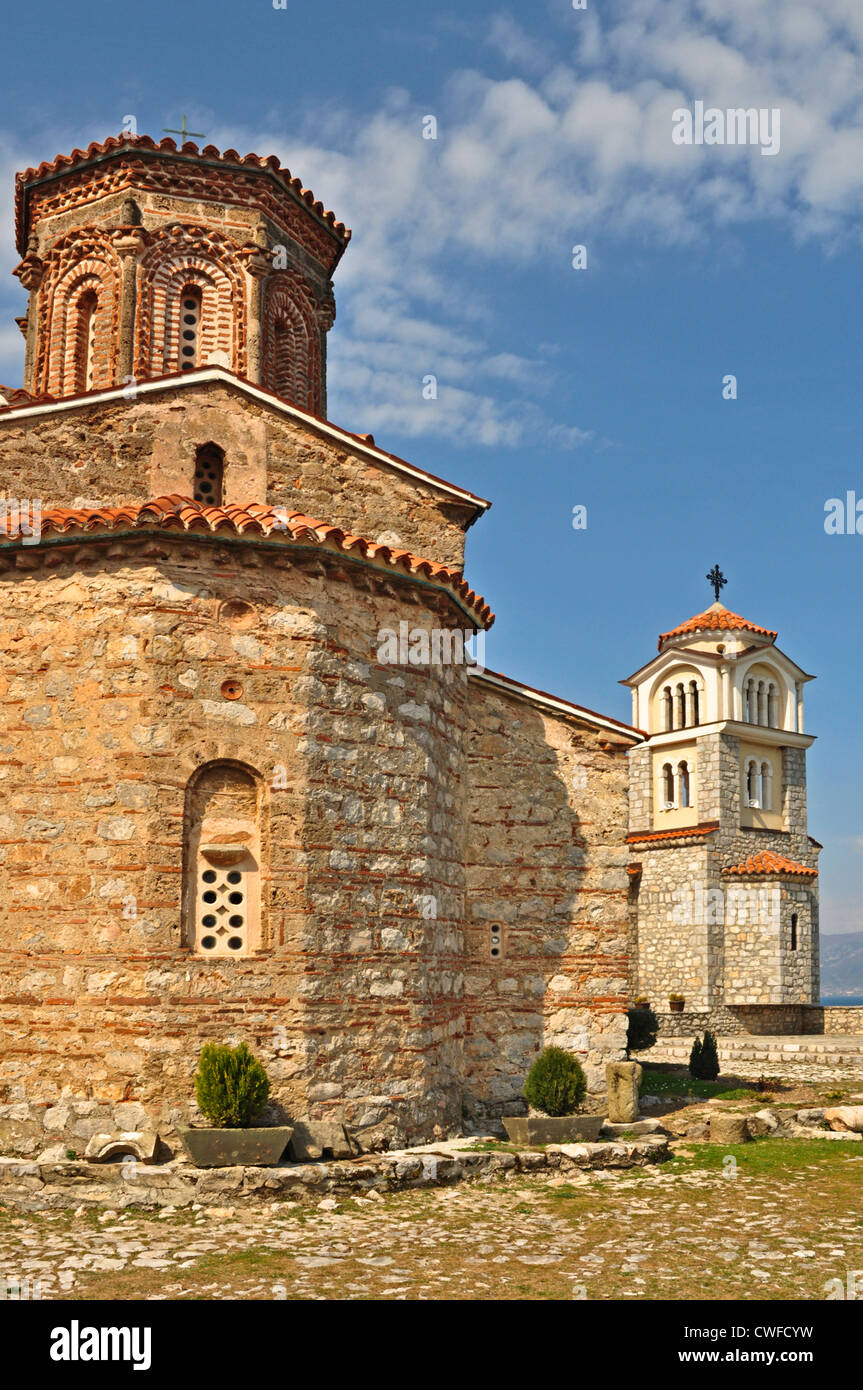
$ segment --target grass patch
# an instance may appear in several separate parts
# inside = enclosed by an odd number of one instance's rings
[[[818,1140],[777,1138],[772,1136],[738,1145],[699,1144],[697,1153],[689,1159],[675,1152],[667,1165],[670,1171],[722,1171],[726,1157],[732,1156],[736,1159],[739,1170],[748,1174],[783,1177],[800,1172],[801,1168],[814,1165],[828,1169],[846,1170],[849,1175],[856,1171],[847,1167],[850,1162],[863,1159],[858,1150],[858,1144],[850,1143],[846,1146],[842,1141],[828,1142]]]
[[[755,1097],[755,1090],[749,1088],[729,1087],[728,1083],[720,1080],[712,1081],[697,1080],[684,1075],[645,1071],[640,1088],[641,1095],[650,1095],[676,1097],[693,1097],[701,1099]]]

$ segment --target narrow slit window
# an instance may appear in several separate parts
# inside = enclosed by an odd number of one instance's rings
[[[93,389],[94,382],[96,345],[96,324],[98,305],[98,299],[95,291],[89,290],[83,294],[78,302],[76,331],[77,339],[75,346],[75,390],[82,391]]]
[[[180,303],[180,332],[179,359],[181,370],[193,370],[198,364],[199,342],[202,304],[201,291],[195,287],[186,287],[182,293]]]
[[[679,789],[679,797],[678,799],[680,807],[687,808],[691,807],[691,798],[690,775],[687,761],[682,761],[678,767]]]
[[[790,923],[791,931],[790,949],[795,952],[798,948],[798,918],[797,914],[792,914]]]

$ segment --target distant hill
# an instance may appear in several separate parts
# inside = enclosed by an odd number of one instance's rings
[[[863,996],[863,931],[836,935],[821,935],[821,990],[823,995],[850,995]]]

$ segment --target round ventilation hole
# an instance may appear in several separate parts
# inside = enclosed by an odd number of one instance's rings
[[[228,679],[223,682],[221,686],[221,693],[224,698],[228,700],[235,700],[241,697],[243,693],[243,686],[238,680],[232,679]]]

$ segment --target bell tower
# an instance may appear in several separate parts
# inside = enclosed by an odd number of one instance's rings
[[[800,1028],[800,1006],[818,1001],[817,843],[807,833],[805,752],[815,740],[803,730],[803,686],[812,678],[776,646],[777,633],[733,613],[717,600],[708,609],[659,636],[657,656],[624,682],[632,690],[633,724],[646,732],[645,741],[630,752],[630,820],[633,992],[648,996],[666,1031],[676,1028],[670,997],[682,995],[684,1018],[676,1031],[689,1032],[708,1025],[722,1031],[795,1032]]]
[[[23,258],[14,272],[29,292],[28,312],[21,325],[27,339],[24,388],[31,396],[61,398],[213,365],[225,367],[313,415],[326,415],[326,336],[336,316],[331,277],[351,235],[275,158],[235,152],[138,136],[109,139],[19,174],[16,181],[16,237]]]

